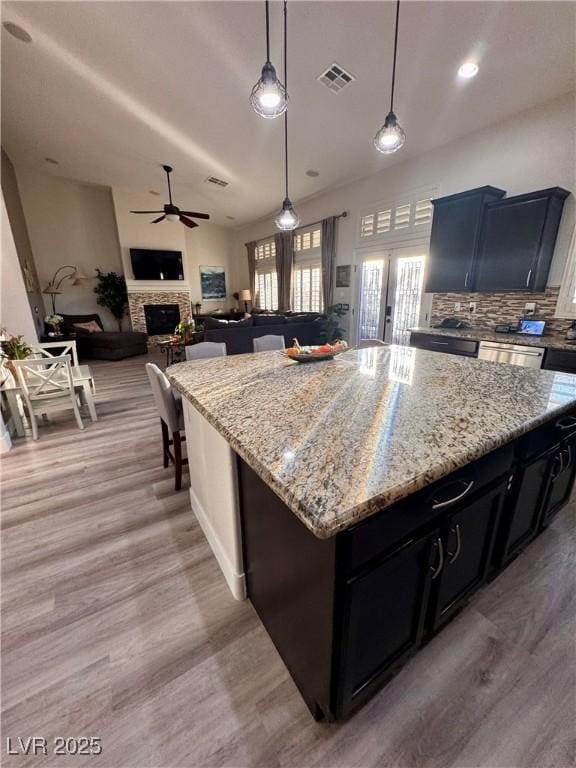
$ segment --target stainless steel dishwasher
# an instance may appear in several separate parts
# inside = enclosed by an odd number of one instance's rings
[[[480,341],[478,357],[481,359],[534,368],[541,368],[545,350],[545,348],[533,346],[527,346],[485,341]]]

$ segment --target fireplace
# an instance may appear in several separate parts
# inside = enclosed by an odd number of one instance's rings
[[[180,309],[178,304],[155,304],[153,305],[144,305],[144,314],[147,333],[151,336],[158,335],[173,334],[176,325],[180,322]]]

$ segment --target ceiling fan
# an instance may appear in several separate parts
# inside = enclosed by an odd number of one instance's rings
[[[162,165],[163,168],[166,173],[169,196],[169,202],[163,206],[163,210],[149,211],[131,211],[131,213],[140,214],[154,214],[159,213],[163,214],[150,223],[158,223],[164,220],[175,221],[180,221],[188,227],[193,228],[199,226],[196,222],[186,217],[190,217],[207,220],[211,217],[207,214],[189,211],[181,211],[179,207],[173,204],[171,191],[170,178],[170,173],[174,170],[169,165]]]

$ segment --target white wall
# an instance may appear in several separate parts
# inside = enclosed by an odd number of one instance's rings
[[[180,223],[164,221],[157,224],[150,224],[155,215],[136,215],[129,212],[133,210],[146,210],[161,209],[163,204],[162,198],[145,194],[139,194],[114,188],[113,194],[123,265],[129,288],[136,290],[167,288],[190,289],[192,303],[201,302],[200,275],[199,266],[223,266],[226,270],[227,300],[203,302],[203,310],[222,308],[228,308],[233,305],[232,293],[237,290],[236,272],[232,250],[233,241],[231,230],[201,220],[197,228],[191,229]],[[134,281],[129,254],[129,248],[154,248],[179,251],[183,252],[184,281]]]
[[[373,202],[394,198],[404,193],[424,187],[436,186],[442,196],[489,184],[506,190],[510,196],[553,186],[561,186],[575,194],[575,94],[570,94],[412,159],[394,165],[383,171],[296,204],[303,224],[348,210],[348,218],[338,220],[337,264],[353,263],[354,250],[357,245],[359,211]],[[553,287],[560,284],[575,219],[575,202],[572,194],[566,201],[548,284]],[[235,233],[235,252],[239,265],[239,280],[247,284],[248,276],[244,243],[271,235],[275,229],[272,217],[250,224]],[[353,303],[351,293],[339,290],[335,300]],[[371,141],[371,137],[359,137],[358,141]]]
[[[1,240],[2,244],[1,265],[1,285],[0,326],[6,328],[10,335],[22,335],[28,343],[36,342],[38,339],[22,273],[14,239],[5,204],[2,194],[1,217]]]
[[[22,168],[17,170],[17,174],[21,197],[37,269],[42,289],[60,266],[69,264],[78,266],[86,275],[94,276],[96,266],[105,271],[122,272],[118,238],[111,193],[110,189],[86,184],[42,174]],[[69,280],[62,284],[62,294],[56,298],[56,310],[65,313],[99,313],[107,329],[116,330],[117,325],[112,316],[106,309],[98,306],[94,292],[95,280],[90,280],[74,287]],[[50,296],[44,296],[45,312],[51,312]]]

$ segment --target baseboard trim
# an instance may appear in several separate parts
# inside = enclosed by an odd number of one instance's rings
[[[246,581],[245,572],[239,573],[235,571],[234,567],[227,554],[211,523],[207,514],[192,488],[190,488],[190,498],[193,511],[216,558],[231,592],[235,599],[240,601],[245,600],[247,596]]]

